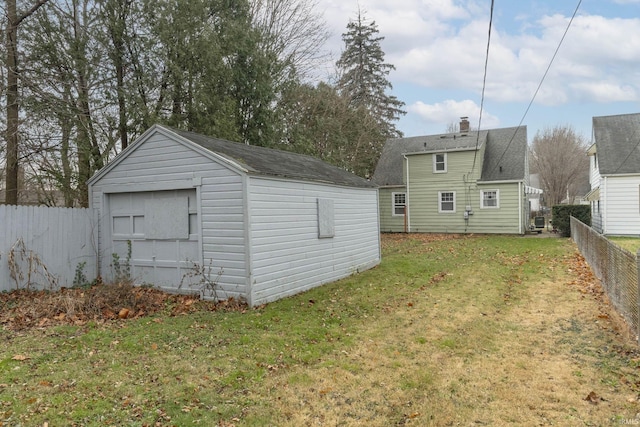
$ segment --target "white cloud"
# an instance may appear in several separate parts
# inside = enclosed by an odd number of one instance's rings
[[[634,77],[640,61],[640,19],[609,19],[599,16],[578,16],[574,21],[548,73],[536,98],[536,102],[546,105],[559,105],[575,99],[593,97],[592,102],[602,99],[599,87],[600,81],[606,78],[617,82],[618,86],[626,88],[626,96],[616,95],[614,99],[639,100],[640,80]],[[434,38],[428,43],[412,43],[407,40],[408,47],[401,51],[387,52],[388,61],[396,65],[398,79],[428,88],[471,90],[480,94],[484,69],[487,23],[478,20],[467,22],[453,34]],[[542,17],[536,24],[541,35],[522,34],[508,34],[497,29],[493,32],[489,55],[486,96],[490,99],[503,102],[525,102],[531,99],[541,81],[568,24],[570,18],[560,15]]]
[[[623,102],[635,101],[639,99],[637,88],[604,81],[595,81],[597,82],[571,84],[571,87],[575,92],[581,94],[587,99],[600,103]]]
[[[474,101],[470,100],[454,101],[456,100],[446,100],[440,103],[429,104],[419,101],[407,107],[408,112],[415,114],[428,123],[437,124],[441,124],[443,131],[449,124],[459,122],[461,117],[468,117],[472,128],[478,128],[480,108]],[[498,118],[490,114],[486,110],[483,111],[481,127],[484,129],[497,127],[500,125]]]
[[[484,72],[489,10],[487,3],[474,0],[324,0],[317,0],[322,4],[332,4],[328,9],[327,20],[333,34],[331,48],[336,58],[342,48],[340,34],[344,32],[349,18],[354,18],[359,5],[369,19],[375,20],[384,39],[382,43],[386,61],[397,68],[391,75],[392,84],[410,94],[409,115],[416,115],[426,122],[445,125],[458,121],[460,116],[470,116],[476,123]],[[544,106],[569,107],[562,112],[566,121],[576,108],[570,106],[577,104],[614,103],[618,101],[629,102],[640,102],[640,14],[628,12],[640,4],[640,0],[615,0],[606,6],[584,4],[572,24],[536,96],[534,108]],[[500,110],[505,106],[510,109],[509,116],[513,117],[513,108],[525,109],[532,98],[569,23],[574,5],[566,5],[550,0],[540,0],[533,6],[525,2],[496,2],[485,90],[485,105],[489,105],[495,116],[484,114],[483,127],[498,125],[498,116],[505,121],[507,115]],[[582,110],[586,126],[590,125],[590,111]],[[452,97],[476,101],[440,101]]]

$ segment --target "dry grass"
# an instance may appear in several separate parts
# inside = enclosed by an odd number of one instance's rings
[[[553,279],[542,277],[537,284],[525,287],[514,281],[514,288],[507,287],[496,293],[487,288],[483,298],[478,296],[478,287],[486,286],[478,276],[442,278],[442,273],[431,277],[431,287],[421,289],[402,303],[395,304],[387,314],[374,318],[354,348],[312,366],[300,367],[272,378],[271,388],[278,390],[276,406],[286,417],[278,424],[289,426],[340,425],[350,426],[427,425],[606,425],[614,419],[625,420],[633,418],[638,411],[638,387],[627,383],[638,380],[638,372],[603,372],[611,346],[627,347],[622,332],[611,319],[618,317],[603,310],[602,298],[581,257],[573,257],[563,265],[552,262]],[[516,266],[524,260],[510,260]]]

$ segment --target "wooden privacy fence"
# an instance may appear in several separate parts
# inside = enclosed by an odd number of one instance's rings
[[[639,290],[640,286],[640,254],[634,254],[620,247],[577,219],[571,216],[571,235],[581,253],[591,268],[595,275],[601,282],[603,288],[612,304],[640,338]]]
[[[69,287],[75,284],[83,284],[96,278],[96,250],[94,242],[94,226],[96,222],[93,218],[89,209],[77,208],[57,208],[38,206],[22,206],[0,205],[0,291],[30,288],[35,289],[56,289],[63,286]]]

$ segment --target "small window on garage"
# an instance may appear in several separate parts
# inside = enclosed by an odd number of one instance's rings
[[[129,236],[131,233],[131,217],[128,215],[124,216],[113,216],[112,223],[113,221],[113,234],[118,235]]]
[[[176,197],[172,198],[145,199],[144,215],[145,239],[189,239],[189,210],[188,197]]]
[[[330,238],[334,237],[335,233],[334,218],[334,209],[333,200],[325,199],[317,199],[318,227],[318,238]]]

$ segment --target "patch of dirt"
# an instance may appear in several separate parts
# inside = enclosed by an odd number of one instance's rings
[[[248,307],[246,303],[234,299],[218,302],[203,300],[197,295],[185,295],[171,294],[149,287],[138,287],[127,283],[113,284],[100,283],[90,287],[74,288],[63,288],[58,291],[34,290],[20,290],[0,293],[0,324],[4,329],[17,331],[32,328],[39,328],[64,324],[82,325],[89,321],[102,322],[134,319],[162,312],[166,315],[172,316],[201,310],[210,311],[222,310],[243,311]]]

